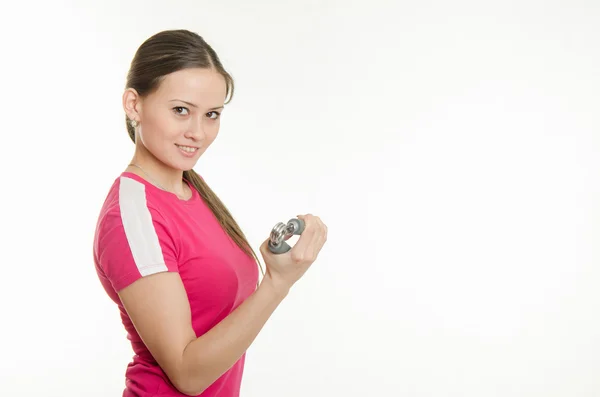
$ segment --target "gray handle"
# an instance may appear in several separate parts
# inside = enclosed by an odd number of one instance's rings
[[[294,226],[294,230],[293,234],[296,235],[300,235],[304,232],[305,224],[303,220],[297,218],[293,218],[288,221],[288,224],[293,224]]]
[[[273,228],[272,237],[268,244],[269,251],[275,254],[282,254],[291,250],[291,246],[284,241],[288,239],[293,235],[298,235],[302,234],[305,228],[305,224],[303,220],[296,218],[291,218],[286,225],[279,223]],[[273,241],[273,235],[276,235],[275,241]]]
[[[282,242],[278,244],[273,244],[269,241],[269,250],[274,254],[282,254],[287,252],[291,250],[291,246],[285,242]]]

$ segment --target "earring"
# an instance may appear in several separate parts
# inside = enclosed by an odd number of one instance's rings
[[[138,121],[134,120],[130,120],[132,121],[130,123],[133,128],[136,128],[138,125]]]

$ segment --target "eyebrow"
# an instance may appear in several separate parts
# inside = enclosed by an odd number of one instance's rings
[[[193,103],[178,99],[174,99],[169,102],[172,102],[177,101],[185,103],[193,107],[197,108],[198,106],[194,104]],[[213,110],[222,109],[225,107],[223,106],[217,106],[219,107],[214,107],[209,109],[209,110]]]

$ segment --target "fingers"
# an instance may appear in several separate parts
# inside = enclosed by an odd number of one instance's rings
[[[327,239],[327,228],[320,218],[311,214],[304,215],[297,215],[298,219],[304,220],[305,225],[305,229],[296,244],[292,250],[292,257],[296,263],[306,261],[312,263],[317,257],[324,244]]]
[[[321,247],[326,242],[327,238],[328,229],[327,227],[322,221],[319,217],[315,217],[317,222],[321,228],[322,231],[321,236]]]

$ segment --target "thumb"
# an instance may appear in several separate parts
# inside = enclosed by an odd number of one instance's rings
[[[260,250],[263,255],[267,253],[268,249],[268,244],[270,239],[268,238],[265,240],[264,240],[260,247]]]

